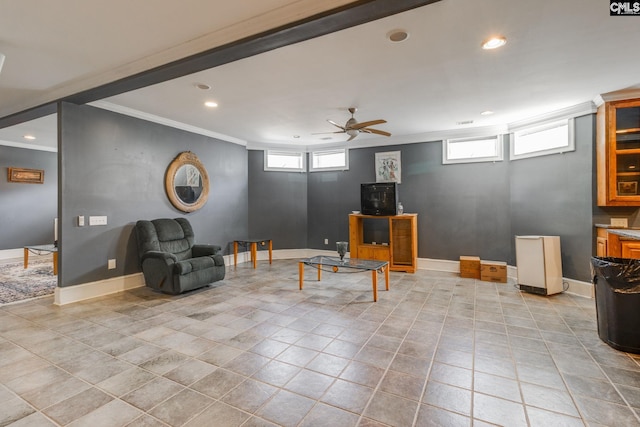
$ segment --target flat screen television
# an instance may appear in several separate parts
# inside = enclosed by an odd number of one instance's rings
[[[361,213],[365,215],[388,216],[397,214],[398,192],[397,183],[393,182],[387,182],[383,183],[361,183]]]

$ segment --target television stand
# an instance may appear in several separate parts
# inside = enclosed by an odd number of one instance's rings
[[[381,260],[389,262],[390,271],[398,271],[415,273],[417,269],[417,214],[408,214],[388,216],[378,216],[358,214],[349,214],[350,258]],[[378,221],[387,221],[389,232],[388,245],[367,243],[364,242],[363,224],[365,219],[372,219]]]

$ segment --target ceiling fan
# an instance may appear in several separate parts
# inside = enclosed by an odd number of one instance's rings
[[[360,133],[368,133],[386,136],[390,136],[392,135],[388,132],[368,127],[371,126],[386,123],[386,120],[381,119],[363,122],[360,123],[353,117],[358,108],[352,107],[347,109],[351,114],[351,118],[347,121],[345,125],[343,126],[331,120],[326,121],[342,130],[334,132],[327,132],[330,133],[346,133],[349,137],[348,141],[352,140]]]

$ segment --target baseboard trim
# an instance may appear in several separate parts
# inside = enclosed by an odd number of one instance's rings
[[[460,274],[459,261],[430,259],[418,258],[418,269],[455,273]],[[564,292],[568,294],[589,298],[594,298],[594,288],[592,284],[588,282],[579,281],[573,279],[563,278],[563,282],[567,284],[567,288]],[[507,277],[517,283],[517,267],[513,266],[507,266]]]
[[[563,282],[565,282],[568,284],[568,288],[563,292],[573,295],[594,299],[595,297],[595,293],[593,284],[588,282],[579,281],[572,279],[563,278]]]
[[[103,296],[145,286],[144,278],[141,272],[129,275],[117,277],[73,286],[56,288],[54,298],[54,304],[63,305]],[[276,260],[305,258],[318,255],[335,256],[336,251],[309,249],[282,249],[272,251],[272,258]],[[418,258],[418,269],[453,273],[459,274],[459,261]],[[588,298],[594,298],[594,291],[591,283],[565,278],[564,282],[568,284],[565,293]],[[238,256],[238,264],[250,263],[250,252],[240,252]],[[257,261],[268,261],[269,255],[267,250],[261,250],[257,252]],[[508,266],[507,273],[508,277],[515,281],[517,277],[517,268],[513,266]],[[224,256],[226,266],[233,267],[233,254]],[[16,249],[21,252],[18,256],[22,256],[22,249]]]
[[[282,249],[280,250],[272,250],[272,260],[307,258],[318,255],[331,256],[337,256],[336,251],[309,249]],[[237,260],[237,264],[249,263],[251,262],[249,250],[247,251],[238,253]],[[269,261],[269,255],[268,250],[261,250],[257,251],[257,261]],[[233,266],[233,254],[223,256],[225,259],[225,265],[229,266]],[[346,257],[351,256],[347,252]]]
[[[141,272],[128,275],[116,277],[108,279],[71,286],[63,287],[56,287],[54,294],[54,305],[64,305],[121,292],[132,289],[145,286],[144,278]]]
[[[24,249],[22,248],[18,248],[16,249],[12,249],[0,250],[0,260],[12,259],[17,258],[23,258],[24,256]]]

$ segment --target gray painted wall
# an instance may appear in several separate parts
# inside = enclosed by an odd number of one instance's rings
[[[510,252],[509,240],[510,230],[507,170],[508,162],[455,165],[442,166],[442,142],[431,142],[394,146],[357,149],[350,150],[350,166],[347,172],[319,172],[309,173],[309,247],[319,249],[326,248],[323,244],[323,239],[329,236],[331,244],[330,249],[334,248],[336,239],[348,239],[348,213],[360,208],[360,182],[375,182],[375,152],[401,151],[402,171],[402,182],[398,185],[399,197],[406,213],[418,213],[418,257],[425,258],[457,260],[460,255],[477,255],[487,259],[504,259]]]
[[[57,215],[57,190],[58,186],[57,165],[57,153],[51,152],[4,146],[0,146],[0,166],[3,176],[0,180],[0,221],[3,225],[0,229],[0,250],[20,248],[28,245],[51,244],[54,239],[54,219]],[[44,184],[30,184],[9,182],[7,178],[7,167],[38,169],[44,170]]]
[[[592,196],[593,160],[595,132],[593,114],[575,119],[577,148],[575,152],[511,161],[449,165],[442,165],[442,143],[438,141],[395,146],[355,149],[350,150],[350,166],[347,172],[312,172],[307,174],[308,224],[308,248],[334,250],[336,240],[348,240],[348,213],[359,208],[359,183],[375,181],[374,160],[376,152],[401,151],[402,163],[402,182],[399,186],[400,199],[406,212],[418,213],[418,255],[422,258],[458,261],[460,255],[475,255],[487,260],[505,261],[515,266],[515,235],[560,235],[564,277],[590,282],[590,260],[593,238],[592,215],[594,200]],[[270,180],[270,189],[280,181],[273,172],[262,172],[261,152],[251,153],[250,175]],[[291,210],[292,205],[284,201],[270,205],[276,211],[270,214],[277,218],[278,207]],[[290,238],[285,234],[272,233],[275,240]],[[505,138],[505,156],[508,160],[508,138]],[[324,245],[324,239],[329,239],[329,245]],[[252,215],[250,229],[255,221]]]
[[[575,152],[509,162],[442,165],[442,143],[432,142],[351,150],[349,171],[301,173],[264,172],[263,151],[248,151],[243,147],[86,106],[62,104],[60,113],[61,139],[61,280],[62,286],[89,282],[139,271],[132,229],[136,219],[187,216],[194,225],[199,241],[223,245],[228,254],[234,237],[272,237],[275,249],[308,248],[335,250],[335,241],[348,240],[348,213],[359,208],[359,183],[375,181],[374,160],[376,152],[402,151],[402,178],[400,197],[406,211],[419,213],[419,258],[457,260],[460,255],[477,255],[483,259],[500,260],[515,265],[514,238],[515,234],[549,234],[562,236],[564,277],[588,281],[592,243],[593,181],[594,119],[592,115],[576,119],[577,148]],[[205,164],[212,181],[209,203],[201,210],[186,216],[171,206],[164,192],[164,173],[171,160],[179,153],[187,150],[195,152]],[[110,225],[103,227],[76,227],[77,215],[108,215]],[[107,270],[106,265],[109,258],[117,258],[118,269]]]
[[[303,173],[281,172],[264,172],[264,151],[248,151],[249,172],[248,177],[249,210],[248,214],[249,226],[249,238],[273,238],[273,249],[291,249],[308,247],[307,240],[307,174]]]
[[[229,254],[230,242],[237,236],[248,232],[248,189],[247,152],[244,147],[91,107],[62,103],[59,110],[60,154],[60,204],[61,216],[60,249],[61,253],[60,286],[69,286],[125,275],[139,271],[135,238],[132,233],[135,222],[139,219],[187,217],[194,227],[197,242],[220,244]],[[192,151],[199,157],[209,174],[211,186],[208,202],[202,209],[190,214],[181,213],[171,205],[164,191],[165,171],[171,161],[182,151]],[[77,227],[75,219],[79,215],[107,215],[108,226]],[[107,260],[117,259],[117,269],[107,270]]]
[[[510,162],[512,235],[559,235],[561,243],[563,275],[569,278],[590,282],[590,260],[593,246],[592,207],[596,202],[593,196],[592,183],[595,167],[592,156],[595,149],[595,131],[594,124],[595,116],[590,115],[575,118],[575,128],[576,150],[568,153],[538,157]]]

